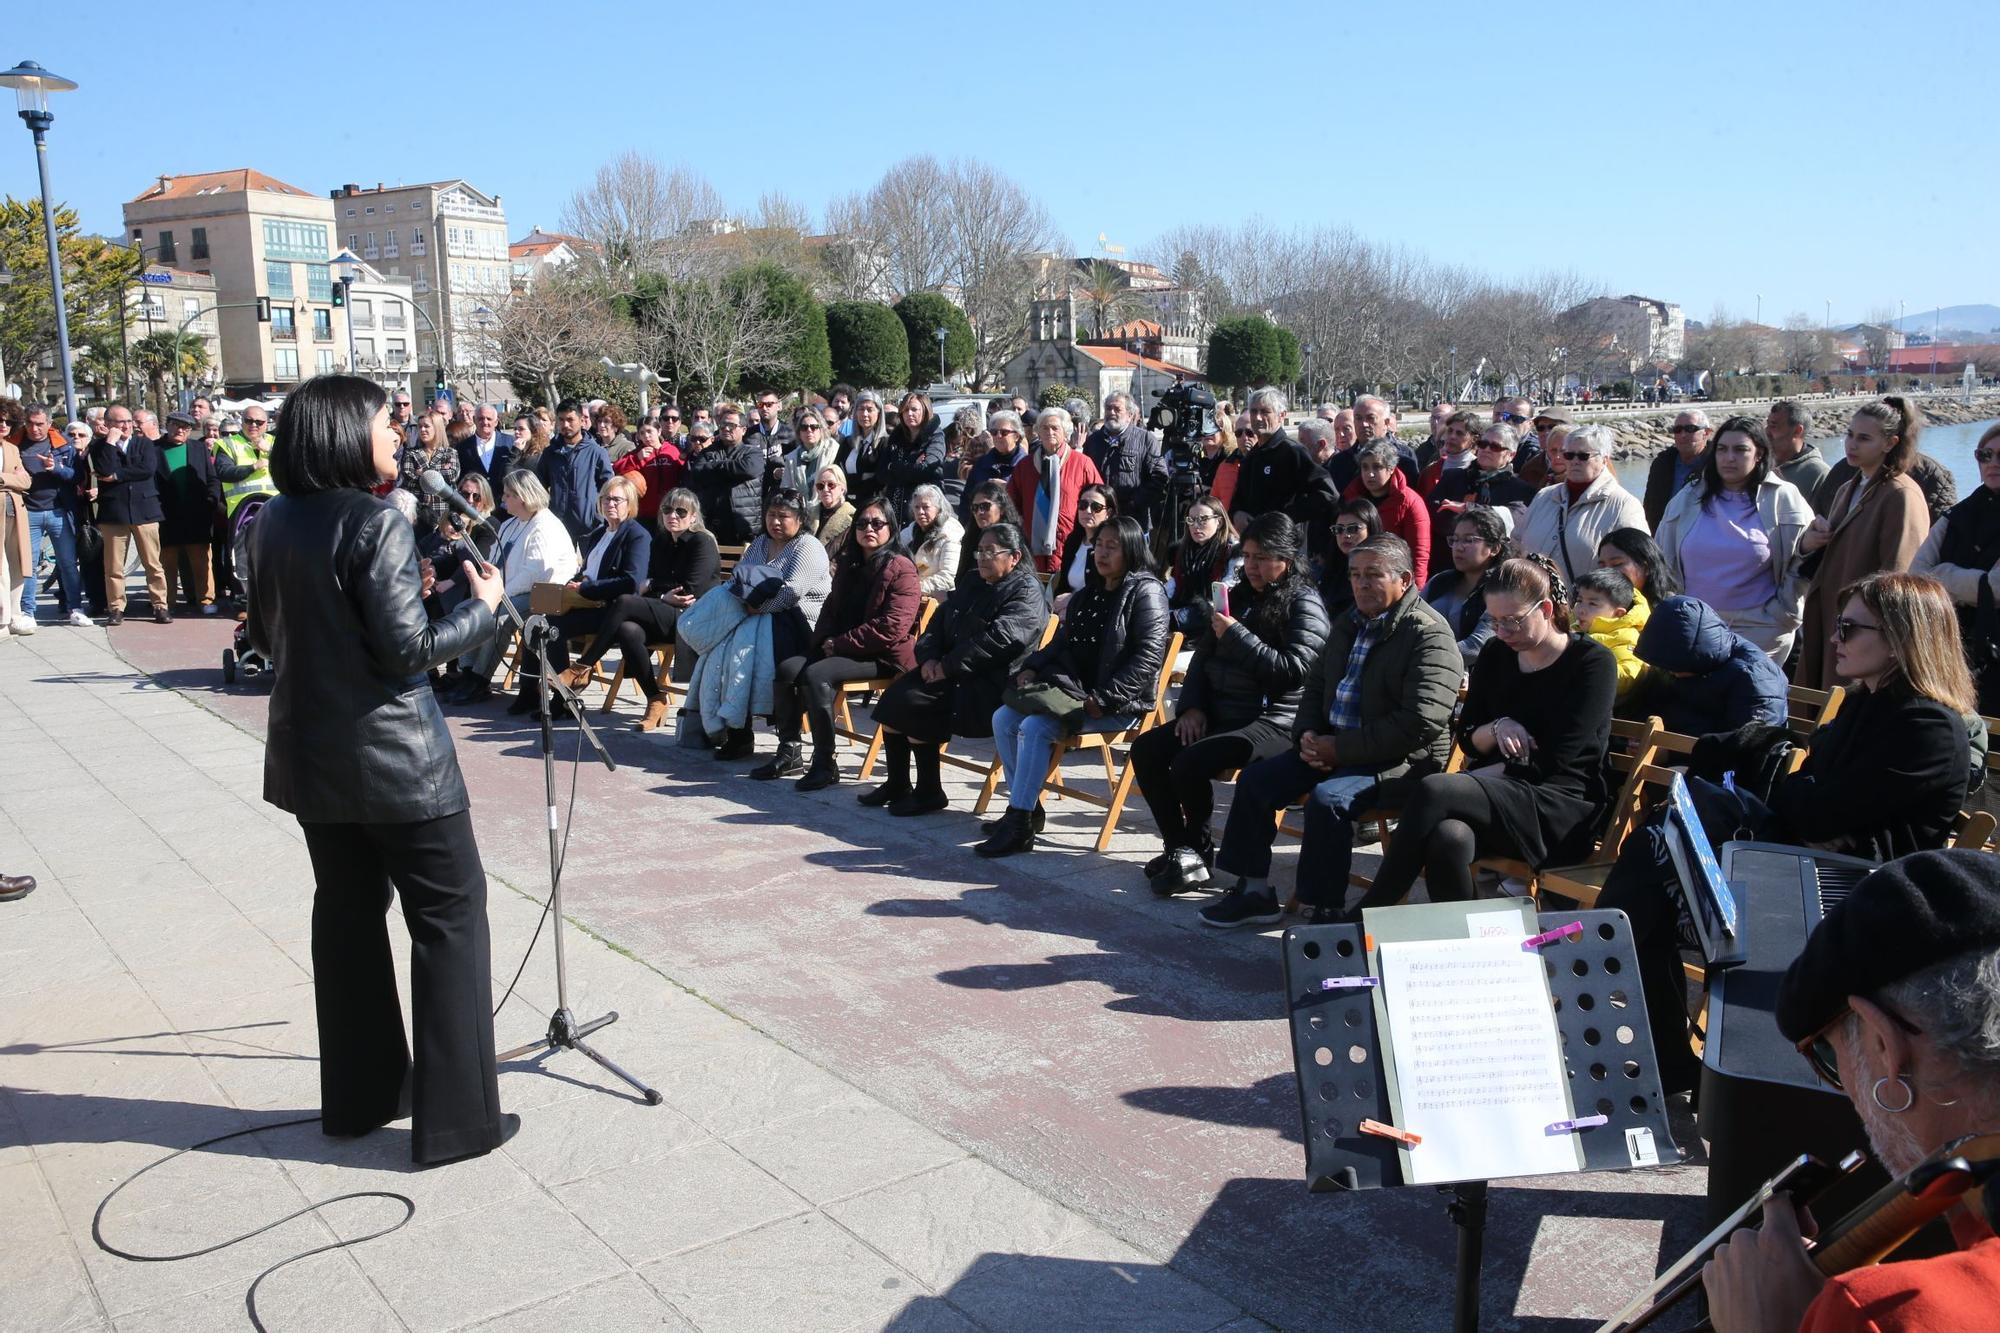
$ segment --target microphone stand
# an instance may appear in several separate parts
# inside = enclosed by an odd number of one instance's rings
[[[664,1099],[660,1093],[585,1042],[586,1037],[618,1020],[616,1010],[584,1023],[578,1023],[569,1009],[565,950],[563,940],[562,863],[554,762],[553,705],[559,699],[579,725],[582,736],[609,771],[617,771],[615,762],[589,724],[583,703],[573,691],[554,678],[547,649],[557,631],[545,615],[535,615],[525,620],[504,594],[499,603],[504,616],[513,623],[526,650],[533,651],[539,672],[538,706],[541,750],[544,773],[550,871],[549,910],[554,919],[557,1004],[544,1034],[538,1039],[498,1054],[497,1061],[504,1063],[529,1055],[573,1049],[641,1093],[647,1105],[660,1105]]]

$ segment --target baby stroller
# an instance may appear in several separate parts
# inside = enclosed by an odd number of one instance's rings
[[[259,514],[271,496],[259,494],[248,497],[239,504],[231,521],[231,540],[237,578],[242,583],[246,607],[254,572],[251,551],[250,535]],[[240,672],[245,681],[253,680],[274,669],[274,665],[252,646],[247,635],[247,619],[238,619],[231,647],[223,650],[221,662],[223,683],[234,684]]]

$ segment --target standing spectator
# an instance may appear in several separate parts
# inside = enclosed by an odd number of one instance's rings
[[[1397,446],[1383,437],[1359,445],[1351,454],[1355,461],[1356,478],[1344,491],[1343,499],[1365,498],[1374,504],[1385,531],[1401,537],[1411,551],[1413,580],[1420,588],[1428,576],[1431,548],[1430,512],[1401,464]]]
[[[794,446],[783,462],[782,486],[806,495],[809,518],[817,524],[818,510],[815,483],[824,468],[830,465],[837,467],[842,443],[833,433],[820,409],[803,406],[795,412],[792,427]]]
[[[684,444],[687,432],[683,422],[682,410],[675,404],[670,402],[661,407],[659,422],[662,440],[673,444],[677,450]]]
[[[964,493],[967,498],[973,495],[984,482],[992,480],[1006,482],[1025,455],[1026,438],[1019,416],[1010,410],[1000,410],[988,416],[986,432],[989,444],[986,452],[974,461],[965,478]],[[969,515],[969,508],[962,511]]]
[[[1831,683],[1833,654],[1828,637],[1850,586],[1872,573],[1905,571],[1912,565],[1930,527],[1923,492],[1905,472],[1915,454],[1924,419],[1920,408],[1902,397],[1887,397],[1857,409],[1846,434],[1846,459],[1855,474],[1836,490],[1827,517],[1815,518],[1798,543],[1808,559],[1801,650],[1794,678],[1797,684],[1824,690]]]
[[[121,404],[113,404],[106,413],[106,437],[91,447],[90,464],[98,491],[97,508],[98,526],[103,539],[103,565],[109,625],[121,625],[126,601],[125,568],[128,541],[135,543],[144,572],[155,623],[171,623],[167,582],[160,552],[159,531],[162,514],[155,473],[158,460],[154,445],[137,431],[137,416]]]
[[[750,542],[764,524],[763,482],[765,458],[760,446],[745,441],[741,411],[732,403],[718,405],[713,439],[704,432],[709,428],[700,422],[690,430],[690,454],[685,475],[686,484],[700,496],[704,517],[720,543],[739,545]]]
[[[1058,567],[1076,521],[1078,505],[1084,488],[1103,483],[1095,465],[1079,450],[1069,447],[1074,423],[1066,408],[1045,408],[1035,419],[1036,448],[1017,464],[1008,482],[1009,495],[1028,526],[1029,547],[1037,573],[1052,574]]]
[[[853,424],[851,419],[855,390],[845,383],[837,383],[828,391],[825,417],[829,434],[843,442],[852,434]]]
[[[1338,408],[1329,415],[1325,409],[1332,405],[1322,405],[1320,419],[1329,423],[1331,430],[1331,453],[1343,453],[1354,448],[1359,441],[1356,411],[1352,408]]]
[[[1595,567],[1599,544],[1608,533],[1627,526],[1651,529],[1640,500],[1624,489],[1608,465],[1615,438],[1609,426],[1593,425],[1574,430],[1562,441],[1567,469],[1562,483],[1537,492],[1517,537],[1522,551],[1550,556],[1567,582]]]
[[[47,411],[38,407],[27,410],[20,458],[30,482],[25,498],[28,537],[21,607],[25,624],[34,625],[38,606],[39,580],[36,575],[45,537],[53,549],[60,608],[71,626],[88,627],[91,622],[84,609],[77,543],[77,516],[80,504],[78,481],[90,435],[89,427],[81,422],[71,423],[68,443],[50,436]]]
[[[1204,925],[1220,928],[1277,923],[1280,903],[1268,880],[1278,811],[1305,796],[1305,835],[1298,866],[1297,893],[1314,923],[1338,918],[1348,889],[1356,812],[1379,805],[1399,806],[1418,780],[1442,770],[1449,756],[1452,709],[1463,672],[1450,629],[1417,593],[1401,540],[1384,535],[1353,552],[1351,609],[1331,617],[1323,651],[1307,678],[1290,727],[1292,747],[1247,767],[1240,775],[1214,868],[1236,879],[1229,891],[1199,912]]]
[[[1419,489],[1427,498],[1435,511],[1440,503],[1437,492],[1445,477],[1475,465],[1476,444],[1482,432],[1483,424],[1477,413],[1459,410],[1451,414],[1445,422],[1438,449],[1420,476]]]
[[[637,518],[650,525],[654,522],[668,493],[679,485],[685,468],[685,461],[678,446],[661,438],[660,426],[648,421],[638,428],[634,449],[613,463],[614,474],[638,477],[642,487]]]
[[[907,521],[911,496],[918,485],[941,483],[947,471],[947,446],[943,424],[934,411],[927,394],[912,390],[900,401],[897,424],[891,432],[882,453],[879,494],[888,498],[903,521]]]
[[[215,513],[222,496],[208,444],[192,439],[196,423],[191,415],[174,411],[167,419],[167,434],[156,448],[156,486],[162,513],[160,529],[161,556],[167,577],[170,603],[177,584],[185,606],[204,615],[216,615],[214,582],[209,547],[214,538]]]
[[[1498,422],[1478,432],[1468,456],[1470,463],[1441,471],[1429,496],[1431,506],[1441,519],[1472,504],[1507,513],[1511,529],[1518,532],[1525,523],[1527,512],[1537,493],[1535,486],[1514,471],[1513,462],[1518,446],[1518,433],[1510,426]],[[1447,450],[1451,449],[1477,418],[1465,423],[1456,416],[1448,427]]]
[[[1560,436],[1573,429],[1575,424],[1573,415],[1563,407],[1551,406],[1534,410],[1531,437],[1539,447],[1520,470],[1521,478],[1537,489],[1561,479],[1564,472],[1564,463],[1559,454]]]
[[[857,504],[873,497],[882,486],[881,471],[886,453],[889,429],[881,396],[872,390],[863,390],[856,397],[844,464],[850,496]]]
[[[1798,624],[1803,583],[1798,574],[1799,540],[1814,516],[1805,496],[1772,469],[1773,450],[1761,427],[1751,418],[1739,416],[1728,419],[1714,436],[1698,480],[1674,495],[1656,533],[1658,544],[1688,594],[1710,605],[1730,628],[1781,662],[1787,659]]]
[[[1916,484],[1925,499],[1928,525],[1940,521],[1958,501],[1956,480],[1946,467],[1921,451],[1913,451],[1902,473]],[[1851,458],[1843,458],[1832,465],[1813,497],[1816,511],[1831,514],[1836,493],[1857,471]]]
[[[939,487],[926,485],[918,487],[911,497],[911,523],[901,532],[901,543],[915,563],[920,578],[920,595],[942,599],[955,586],[960,565],[963,530]]]
[[[1773,467],[1779,477],[1795,486],[1811,505],[1829,470],[1829,464],[1810,436],[1814,424],[1811,410],[1796,400],[1787,399],[1774,403],[1767,413],[1765,431],[1770,442]],[[1821,513],[1815,504],[1814,513]]]
[[[1239,532],[1261,513],[1281,511],[1309,530],[1328,521],[1339,498],[1327,470],[1315,462],[1307,451],[1285,434],[1284,426],[1288,403],[1283,392],[1274,388],[1255,389],[1238,424],[1247,423],[1255,443],[1243,454],[1232,502],[1232,517]]]
[[[1428,472],[1432,463],[1436,461],[1443,452],[1449,422],[1456,410],[1451,403],[1440,400],[1431,407],[1428,420],[1429,434],[1414,450],[1421,475]]]
[[[392,398],[390,423],[397,431],[405,448],[415,445],[416,429],[413,419],[413,402],[410,394],[406,391],[397,391]]]
[[[535,471],[549,493],[549,506],[573,537],[579,537],[596,522],[596,498],[604,483],[614,475],[608,455],[602,445],[585,434],[586,420],[581,403],[571,397],[558,404],[555,415],[556,437],[535,461]]]
[[[633,451],[635,445],[629,434],[629,422],[618,405],[606,402],[596,408],[591,419],[591,433],[593,438],[604,450],[608,459],[614,464]]]
[[[136,430],[139,436],[149,442],[156,445],[162,434],[157,417],[154,412],[142,408],[135,411],[133,415]]]
[[[2000,606],[1996,606],[1996,591],[2000,591],[2000,424],[1985,430],[1972,453],[1980,474],[1980,485],[1932,528],[1912,564],[1912,572],[1934,578],[1943,585],[1955,606],[1962,641],[1978,692],[1980,714],[2000,715]]]
[[[516,432],[516,452],[510,467],[534,470],[552,442],[552,416],[546,407],[537,407],[526,420],[526,425]]]
[[[829,463],[822,467],[814,481],[812,491],[810,532],[825,548],[830,561],[837,557],[848,539],[856,509],[847,496],[844,472],[836,465]]]
[[[1706,413],[1697,408],[1678,413],[1671,428],[1673,447],[1655,456],[1649,467],[1643,500],[1643,510],[1647,531],[1656,531],[1669,503],[1676,495],[1700,475],[1712,432]]]
[[[494,484],[502,482],[512,467],[517,447],[516,436],[498,429],[499,413],[491,404],[480,404],[473,412],[473,433],[458,446],[460,476],[481,475]]]
[[[1221,506],[1225,516],[1233,511],[1233,500],[1243,456],[1231,423],[1218,414],[1214,419],[1214,428],[1196,437],[1200,452],[1197,465],[1202,488]]]
[[[754,414],[747,426],[745,440],[763,450],[768,465],[781,462],[793,446],[795,439],[794,430],[782,419],[782,399],[775,391],[765,390],[758,393],[754,400]]]
[[[1296,437],[1300,445],[1322,466],[1327,466],[1335,456],[1334,430],[1332,422],[1318,417],[1299,422],[1296,428]]]
[[[1396,417],[1392,406],[1383,399],[1373,395],[1364,395],[1356,400],[1352,413],[1357,438],[1355,444],[1339,445],[1340,422],[1335,422],[1337,451],[1324,465],[1337,491],[1344,495],[1350,490],[1356,478],[1360,460],[1359,448],[1380,441],[1395,451],[1397,466],[1403,473],[1413,492],[1420,480],[1421,472],[1414,451],[1396,436]]]
[[[417,422],[417,444],[403,450],[399,466],[399,486],[417,501],[419,516],[417,523],[419,535],[435,530],[450,510],[446,501],[427,492],[422,486],[422,473],[435,469],[449,486],[455,487],[460,476],[461,454],[448,440],[446,418],[436,413],[427,413]]]
[[[33,484],[13,437],[21,419],[17,409],[5,418],[6,433],[0,435],[0,633],[26,637],[37,632],[33,616],[23,611],[24,589],[35,577],[26,498]]]
[[[1534,412],[1531,401],[1526,397],[1516,395],[1501,398],[1496,402],[1493,417],[1494,423],[1510,425],[1518,433],[1518,444],[1514,464],[1516,471],[1524,475],[1533,470],[1538,471],[1544,466],[1541,457],[1545,450],[1542,440],[1534,434],[1533,426]]]
[[[1166,497],[1169,475],[1166,461],[1140,416],[1135,398],[1129,392],[1115,391],[1103,399],[1103,422],[1086,440],[1083,450],[1118,496],[1119,512],[1136,518],[1144,530],[1151,531],[1155,509]]]
[[[1160,833],[1164,850],[1144,868],[1150,885],[1163,896],[1208,883],[1215,851],[1210,830],[1215,778],[1287,751],[1307,679],[1317,671],[1329,630],[1326,611],[1306,572],[1297,528],[1284,514],[1268,514],[1254,521],[1242,540],[1243,576],[1225,605],[1211,606],[1209,627],[1189,660],[1173,723],[1153,728],[1132,744],[1131,760],[1136,782]]]

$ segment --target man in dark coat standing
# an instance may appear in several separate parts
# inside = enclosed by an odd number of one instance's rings
[[[216,615],[216,595],[210,547],[214,538],[215,514],[221,503],[221,485],[206,441],[192,438],[197,423],[192,415],[176,411],[166,418],[164,435],[156,444],[155,482],[162,515],[159,534],[161,560],[167,578],[170,603],[177,585],[182,603],[191,611],[198,606],[202,615]]]
[[[513,434],[498,429],[499,413],[491,404],[482,404],[473,413],[474,433],[458,443],[456,447],[460,464],[460,477],[476,474],[487,477],[497,497],[512,466],[518,443]]]
[[[559,404],[556,411],[557,437],[536,461],[536,470],[550,496],[549,507],[564,524],[573,538],[579,538],[598,522],[596,497],[601,486],[614,475],[610,460],[603,446],[585,433],[585,418],[580,401],[568,399]]]
[[[1136,401],[1128,392],[1115,391],[1104,398],[1102,424],[1087,437],[1082,448],[1117,496],[1119,514],[1133,517],[1150,532],[1154,516],[1167,493],[1170,473],[1160,449],[1140,418]]]
[[[144,571],[155,622],[170,623],[169,594],[160,548],[161,507],[157,486],[157,453],[151,441],[137,432],[134,414],[122,404],[113,404],[105,414],[106,435],[91,446],[90,463],[97,490],[97,519],[103,543],[103,567],[109,625],[121,624],[126,600],[125,581],[126,541],[135,542]]]
[[[1233,519],[1240,532],[1257,515],[1278,509],[1315,532],[1324,531],[1338,501],[1330,475],[1311,455],[1284,432],[1287,401],[1282,391],[1267,387],[1251,393],[1239,423],[1239,438],[1247,443],[1232,499]]]

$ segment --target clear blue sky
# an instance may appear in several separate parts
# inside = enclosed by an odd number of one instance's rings
[[[306,189],[462,176],[503,196],[514,235],[557,224],[566,196],[612,154],[632,146],[699,169],[741,210],[774,185],[818,210],[906,154],[978,155],[1040,196],[1079,254],[1093,251],[1100,230],[1135,253],[1169,224],[1262,214],[1277,224],[1344,222],[1370,237],[1503,275],[1569,267],[1611,289],[1678,301],[1697,319],[1719,302],[1747,318],[1761,293],[1767,323],[1796,310],[1849,322],[1880,306],[2000,302],[1992,61],[2000,46],[2000,3],[1950,0],[1913,9],[1838,0],[1739,0],[1678,6],[1310,3],[1228,4],[710,4],[498,3],[328,8],[217,3],[186,7],[167,34],[157,3],[12,4],[0,67],[28,57],[84,86],[56,99],[51,154],[57,189],[93,230],[118,231],[121,205],[158,174],[253,166]],[[37,190],[27,133],[0,125],[0,191],[26,197]]]

